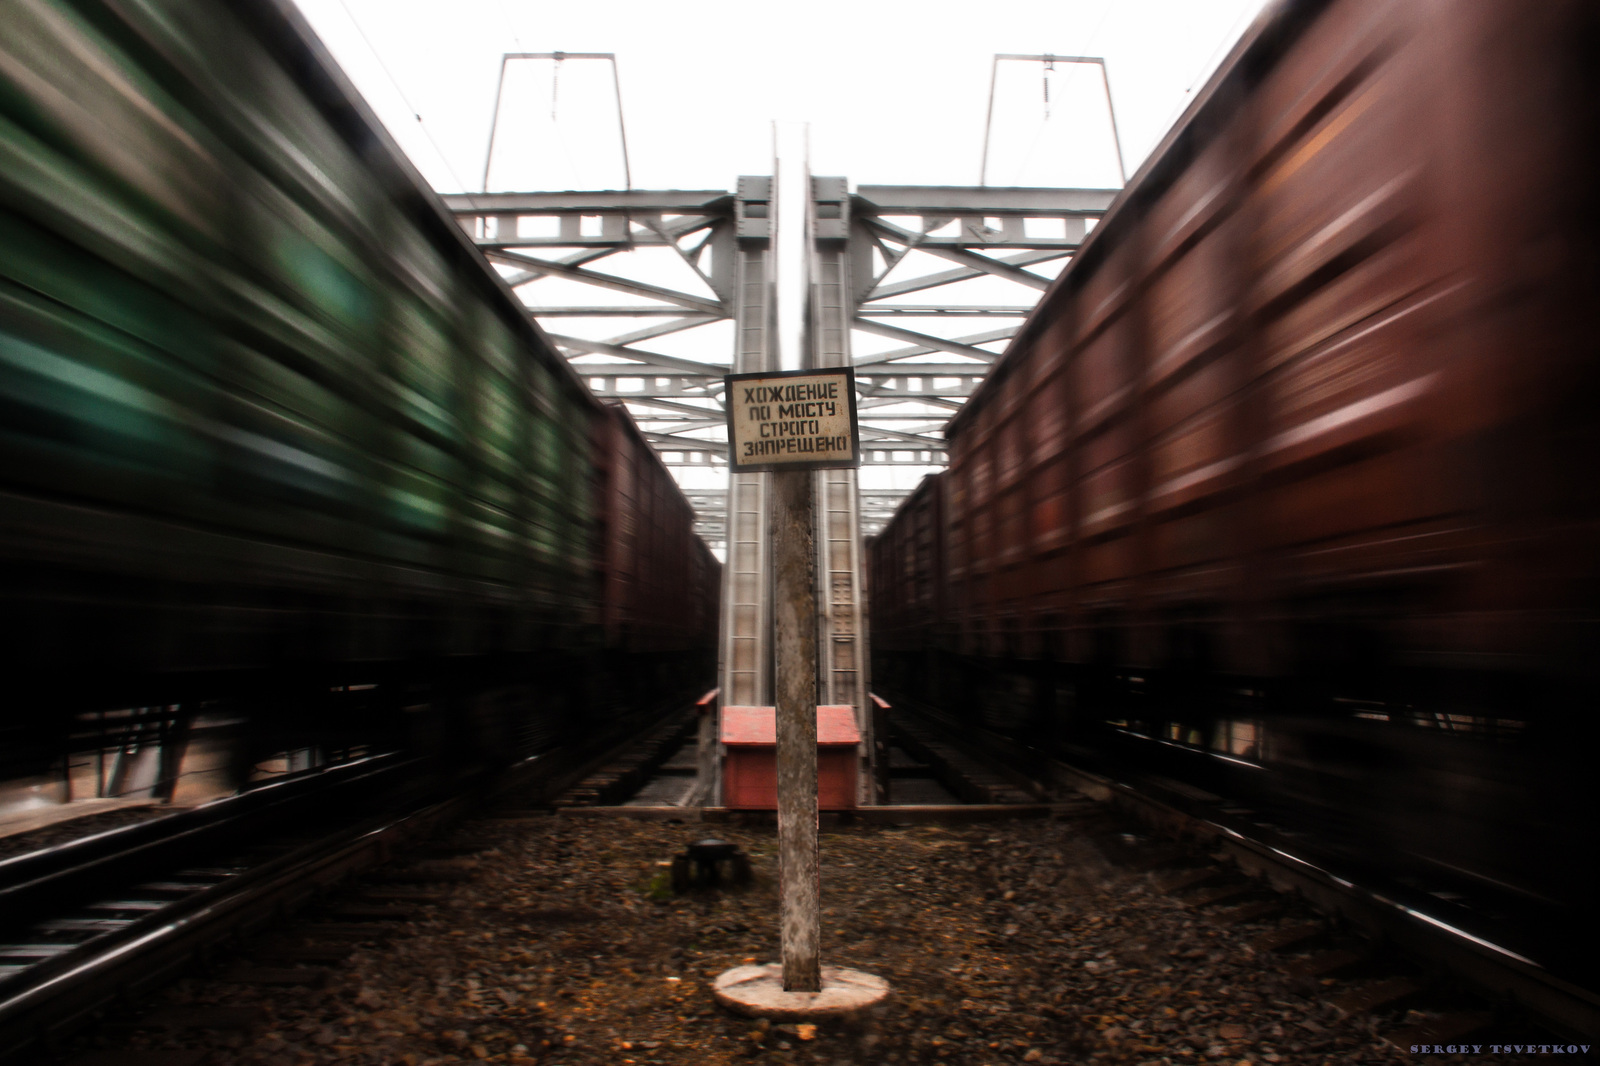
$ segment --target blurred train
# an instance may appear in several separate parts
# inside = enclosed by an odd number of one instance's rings
[[[950,467],[922,484],[869,547],[875,688],[936,706],[964,726],[1020,740],[1041,758],[1093,749],[1316,827],[1346,852],[1424,881],[1441,872],[1520,899],[1588,901],[1594,886],[1600,593],[1600,287],[1600,7],[1580,1],[1289,0],[1265,11],[1120,197],[949,428]]]
[[[690,505],[625,413],[595,400],[392,142],[287,0],[19,0],[0,9],[0,517],[0,771],[36,772],[59,754],[75,715],[104,708],[219,706],[246,725],[248,752],[422,741],[506,760],[608,724],[633,707],[708,687],[713,676],[719,565],[694,531]]]

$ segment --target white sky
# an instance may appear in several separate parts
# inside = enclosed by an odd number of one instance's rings
[[[1007,0],[911,3],[870,1],[662,3],[657,0],[296,0],[318,33],[427,178],[441,191],[476,190],[480,185],[501,54],[510,51],[616,52],[635,187],[729,189],[739,174],[770,173],[772,120],[810,122],[812,173],[845,175],[855,183],[977,184],[993,54],[1010,53],[1105,56],[1128,169],[1134,171],[1265,0]],[[1115,184],[1115,166],[1100,113],[1105,103],[1095,67],[1059,68],[1052,81],[1053,125],[1044,129],[1041,72],[1037,65],[1002,65],[991,159],[990,184]],[[548,134],[552,64],[531,64],[509,78],[503,120],[510,145],[557,142],[542,163],[498,153],[493,188],[620,187],[610,70],[602,63],[568,61],[561,72],[556,125],[561,137],[515,137],[516,129]],[[1064,126],[1073,115],[1084,116],[1080,131]]]

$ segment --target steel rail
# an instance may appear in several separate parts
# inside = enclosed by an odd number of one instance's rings
[[[1076,790],[1181,836],[1205,839],[1230,856],[1241,871],[1267,881],[1280,891],[1295,893],[1323,914],[1335,915],[1378,940],[1384,940],[1458,978],[1495,1003],[1517,1005],[1539,1023],[1564,1036],[1590,1039],[1600,1033],[1600,994],[1566,980],[1516,952],[1409,905],[1387,893],[1343,877],[1320,862],[1250,836],[1235,827],[1181,810],[1130,785],[1057,761],[1051,770]]]
[[[422,805],[403,814],[364,819],[178,900],[115,931],[91,939],[0,984],[0,1055],[13,1055],[39,1043],[52,1048],[65,1028],[114,1000],[149,989],[195,961],[204,961],[214,946],[261,927],[336,882],[386,859],[396,844],[457,813],[467,801],[459,796]]]
[[[394,755],[378,755],[322,769],[314,773],[259,786],[241,794],[151,820],[130,825],[0,861],[0,914],[6,927],[22,924],[41,911],[56,910],[78,898],[104,892],[107,885],[128,881],[187,852],[273,820],[290,816],[298,806],[397,775],[411,762]]]
[[[1503,1006],[1514,1005],[1535,1022],[1562,1036],[1581,1039],[1600,1036],[1600,992],[1577,985],[1512,949],[1453,923],[1437,909],[1406,898],[1404,893],[1362,884],[1358,876],[1342,876],[1336,865],[1261,838],[1223,820],[1187,811],[1150,793],[1148,789],[1052,758],[1044,764],[1051,786],[1063,784],[1179,838],[1198,839],[1227,854],[1244,873],[1265,880],[1280,891],[1296,893],[1314,908],[1453,976],[1491,1002]],[[1016,779],[1024,777],[1016,743],[991,733],[957,729],[930,708],[913,704],[909,710],[947,737],[955,737]],[[907,710],[904,700],[896,708]]]
[[[475,772],[444,782],[426,774],[407,776],[425,761],[396,755],[377,756],[268,786],[190,811],[104,833],[0,863],[29,893],[58,892],[56,912],[86,898],[127,899],[165,887],[134,882],[154,870],[183,874],[183,865],[274,842],[261,834],[264,823],[292,831],[301,805],[336,798],[353,817],[332,831],[202,886],[136,918],[107,921],[109,929],[0,979],[0,1060],[42,1045],[52,1052],[66,1029],[114,1001],[152,989],[196,962],[205,963],[216,948],[266,926],[347,877],[386,861],[397,847],[486,803],[542,804],[626,748],[644,723],[660,719],[671,710],[669,701],[641,708],[604,733],[530,757],[494,773]],[[403,811],[375,814],[359,806],[363,797]],[[13,931],[26,923],[1,910]],[[438,799],[441,787],[455,793]]]

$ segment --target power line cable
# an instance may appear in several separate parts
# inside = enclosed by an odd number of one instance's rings
[[[1021,185],[1029,165],[1041,141],[1044,132],[1051,122],[1047,111],[1045,118],[1040,123],[1024,157],[1016,172],[1016,176],[1012,182],[1014,186]]]
[[[467,191],[468,187],[455,171],[448,158],[433,137],[421,115],[390,70],[346,2],[346,0],[338,0],[341,7],[406,107],[410,110],[424,135],[440,160],[449,172],[461,191]]]
[[[1161,128],[1161,136],[1165,134],[1189,103],[1194,89],[1212,72],[1223,50],[1231,46],[1238,38],[1240,24],[1254,10],[1259,10],[1261,5],[1260,0],[1246,0],[1229,27],[1188,85],[1183,96],[1169,113]]]
[[[1097,41],[1108,20],[1113,9],[1117,4],[1117,0],[1108,0],[1101,12],[1100,16],[1086,41],[1080,54],[1086,56],[1092,56],[1096,54],[1094,50]],[[1072,64],[1058,86],[1058,97],[1063,103],[1067,98],[1067,94],[1078,71],[1084,64]],[[1111,106],[1110,99],[1109,79],[1107,75],[1105,82],[1108,110]],[[1114,117],[1111,117],[1112,133],[1115,138]]]
[[[515,23],[505,5],[504,0],[497,0],[497,6],[510,32],[518,52],[522,52],[526,50],[523,46],[516,28]]]
[[[1020,181],[1036,150],[1045,129],[1053,117],[1053,103],[1051,98],[1049,76],[1052,72],[1060,74],[1056,89],[1056,103],[1063,103],[1068,99],[1067,94],[1080,67],[1086,64],[1071,63],[1063,75],[1056,71],[1053,60],[1044,60],[1043,91],[1044,121],[1036,132],[1020,166],[1014,184]],[[1118,0],[1108,0],[1101,10],[1100,15],[1081,49],[1074,54],[1093,57],[1095,44]]]

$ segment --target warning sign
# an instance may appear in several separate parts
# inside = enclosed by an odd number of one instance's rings
[[[859,462],[859,442],[853,372],[849,367],[785,372],[729,375],[725,379],[732,470],[736,472],[806,468],[855,467]]]

